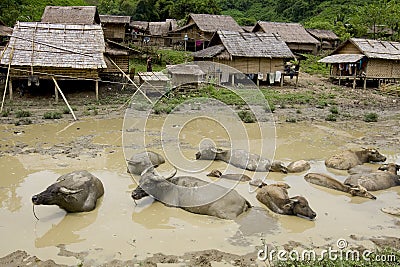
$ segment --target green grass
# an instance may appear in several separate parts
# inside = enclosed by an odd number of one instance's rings
[[[333,114],[339,114],[339,111],[337,106],[333,106],[330,108],[330,112]]]
[[[246,123],[253,123],[257,121],[255,116],[251,111],[245,110],[243,110],[238,112],[238,115],[241,120]]]
[[[337,115],[333,113],[329,114],[325,117],[326,122],[327,121],[336,121],[337,119]]]
[[[28,111],[24,110],[20,110],[16,111],[16,117],[19,118],[26,117],[30,117],[31,115],[32,114]]]
[[[59,112],[54,111],[50,111],[45,113],[44,112],[43,119],[58,119],[62,118],[62,114]]]
[[[316,56],[307,54],[305,55],[306,59],[301,61],[301,66],[300,64],[301,71],[305,72],[312,75],[318,75],[328,76],[329,74],[329,68],[323,63],[319,63],[318,60],[319,60],[326,56],[327,55],[322,55]]]

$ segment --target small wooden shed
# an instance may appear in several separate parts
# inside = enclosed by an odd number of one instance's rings
[[[245,74],[249,74],[251,77],[256,76],[257,80],[261,79],[265,81],[275,82],[275,78],[284,75],[284,63],[296,58],[284,41],[277,35],[265,33],[252,33],[225,31],[218,31],[211,40],[209,48],[193,53],[195,61],[207,60],[224,64],[236,69]],[[221,81],[227,80],[229,77],[224,78],[222,73]]]
[[[237,24],[237,23],[231,16],[225,15],[196,14],[189,14],[189,16],[185,26],[174,31],[170,35],[172,36],[174,44],[179,43],[184,45],[185,49],[191,51],[195,51],[203,49],[207,47],[209,43],[215,32],[219,30],[235,31],[240,32],[244,32],[243,28]]]
[[[290,23],[274,22],[258,21],[254,27],[253,32],[261,32],[279,35],[282,39],[289,47],[293,53],[305,53],[316,54],[318,50],[318,46],[320,42],[310,35],[302,25],[298,23]]]
[[[149,22],[148,30],[149,34],[148,36],[145,36],[144,43],[148,45],[166,47],[171,45],[171,38],[168,37],[169,32],[175,30],[177,26],[176,21],[171,19],[167,19],[166,21],[160,22]],[[145,38],[147,37],[148,39]]]
[[[99,70],[103,69],[107,67],[103,55],[105,48],[103,32],[100,25],[88,25],[56,24],[36,22],[17,22],[13,30],[12,36],[6,49],[0,60],[0,64],[11,67],[10,71],[9,92],[12,99],[12,79],[21,79],[31,81],[38,83],[40,79],[52,79],[54,78],[58,80],[89,79],[94,81],[96,90],[96,96],[98,99],[98,80]]]
[[[315,39],[319,40],[320,44],[319,43],[320,49],[335,49],[339,44],[340,40],[338,36],[332,31],[331,30],[311,29],[306,29],[308,33],[310,33]]]
[[[100,17],[97,10],[97,6],[46,6],[41,19],[41,22],[59,24],[57,23],[66,24],[100,24]]]
[[[366,88],[366,84],[367,80],[374,80],[383,81],[396,80],[400,79],[400,42],[384,41],[367,39],[351,38],[342,44],[330,55],[318,61],[332,65],[331,66],[330,71],[330,77],[334,79],[339,79],[339,83],[341,79],[349,79],[353,80],[353,87],[355,87],[357,79],[364,81],[363,87]]]
[[[130,16],[125,16],[105,15],[100,15],[101,24],[103,29],[104,34],[104,38],[116,41],[123,41],[125,40],[125,36],[128,31],[128,29],[130,22]]]

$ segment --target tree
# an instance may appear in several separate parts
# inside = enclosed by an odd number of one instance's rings
[[[189,13],[193,13],[202,14],[202,13],[209,14],[220,14],[221,10],[219,5],[216,0],[206,0],[202,1],[194,0],[177,0],[171,8],[170,11],[170,16],[177,19],[182,19],[186,17]]]

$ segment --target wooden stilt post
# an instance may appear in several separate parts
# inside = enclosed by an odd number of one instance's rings
[[[355,75],[353,82],[353,89],[355,89],[356,85],[356,77]]]
[[[363,89],[365,90],[366,89],[366,85],[367,79],[366,77],[364,78]]]
[[[236,85],[235,84],[235,76],[236,75],[232,74],[232,86]]]
[[[280,83],[280,87],[283,87],[284,81],[284,75],[285,77],[284,73],[282,73]]]
[[[59,99],[57,86],[55,84],[54,90],[55,88],[55,103],[59,103],[58,102]]]
[[[1,107],[0,112],[0,114],[3,110],[4,103],[7,89],[9,77],[10,69],[10,65],[9,65],[6,78],[5,86],[3,95]],[[11,84],[11,78],[10,80],[10,86]]]
[[[57,82],[54,77],[52,77],[53,81],[54,81],[55,85],[62,97],[70,111],[74,119],[74,120],[78,120],[77,119],[73,111],[64,95],[59,86]]]
[[[13,100],[13,88],[12,83],[12,79],[10,76],[9,85],[9,96],[10,100]]]
[[[99,99],[99,84],[97,79],[95,82],[95,87],[96,97],[96,101],[100,100]]]
[[[298,83],[298,79],[299,73],[297,73],[296,77],[295,88],[297,88]]]

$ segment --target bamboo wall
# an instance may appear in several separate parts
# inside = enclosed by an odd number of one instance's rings
[[[109,56],[125,73],[129,73],[129,56],[115,56],[109,55]],[[115,65],[113,64],[108,60],[106,60],[107,67],[108,68],[101,71],[103,73],[121,73]]]
[[[123,40],[125,36],[125,29],[124,25],[118,24],[112,24],[106,23],[108,24],[104,24],[103,30],[105,39],[119,39]]]
[[[284,60],[280,58],[271,58],[273,59],[265,58],[254,58],[238,57],[234,57],[233,60],[222,59],[214,58],[213,61],[230,66],[238,70],[243,73],[248,74],[256,74],[261,73],[265,74],[273,72],[279,71],[283,72],[284,68]]]
[[[400,78],[400,62],[397,60],[372,59],[369,59],[368,63],[366,76],[370,78]]]
[[[347,44],[342,47],[339,51],[336,52],[339,54],[362,54],[360,50],[353,44],[349,42]]]
[[[306,44],[296,43],[287,43],[287,44],[290,49],[291,50],[295,52],[306,52],[310,53],[310,52],[315,55],[317,52],[318,48],[316,44],[310,44],[304,43]]]
[[[48,75],[55,75],[57,80],[80,79],[98,79],[98,69],[81,69],[63,68],[59,68],[33,67],[34,75],[38,75],[40,79],[48,79],[52,78]],[[31,68],[27,66],[26,67],[20,66],[12,66],[12,69],[10,71],[10,78],[22,78],[26,79],[27,77],[31,75]]]

